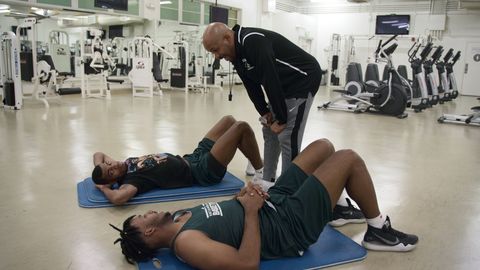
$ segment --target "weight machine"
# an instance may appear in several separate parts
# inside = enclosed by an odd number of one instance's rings
[[[32,83],[33,81],[33,91],[31,95],[26,95],[23,91],[23,99],[30,98],[37,100],[42,101],[47,109],[49,106],[47,99],[57,98],[61,97],[56,93],[55,80],[56,72],[47,61],[42,60],[38,61],[37,54],[37,42],[36,38],[37,38],[36,26],[37,22],[36,18],[26,18],[22,24],[17,27],[16,31],[17,38],[20,34],[22,29],[32,29],[32,38],[31,42],[32,46],[32,52],[31,56],[33,72]],[[20,40],[18,40],[18,47],[20,47]]]
[[[172,58],[174,57],[163,48],[154,43],[152,39],[148,37],[135,37],[131,43],[131,56],[132,64],[131,71],[127,74],[132,84],[132,92],[133,96],[146,97],[153,97],[154,94],[163,95],[162,88],[160,84],[164,82],[168,82],[168,80],[163,79],[162,74],[163,58],[163,54],[165,54]],[[158,92],[154,91],[158,88]]]
[[[9,31],[10,32],[3,32],[0,36],[0,51],[2,57],[0,61],[1,84],[2,90],[2,103],[4,108],[17,110],[21,109],[23,104],[21,75],[20,66],[20,57],[19,53],[20,49],[18,40],[15,34]]]
[[[82,95],[83,98],[92,97],[104,97],[107,99],[111,99],[111,95],[107,79],[108,75],[108,70],[111,66],[115,70],[115,64],[104,48],[102,40],[103,31],[95,28],[88,28],[86,32],[89,36],[86,41],[83,34],[77,52],[77,63],[80,67],[80,71]],[[123,82],[123,80],[119,81],[115,80],[111,82]]]

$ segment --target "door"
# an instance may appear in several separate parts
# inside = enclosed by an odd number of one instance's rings
[[[460,93],[464,95],[480,96],[480,85],[479,87],[480,82],[479,78],[480,70],[480,43],[467,43],[467,50],[465,54],[465,62],[464,73],[465,71],[463,83]]]

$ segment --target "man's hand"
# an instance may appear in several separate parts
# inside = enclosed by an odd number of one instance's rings
[[[246,213],[257,213],[259,209],[263,206],[264,202],[265,199],[261,196],[258,193],[253,187],[248,187],[248,185],[246,191],[242,196],[238,196],[237,199],[242,205]]]
[[[248,181],[247,186],[243,187],[240,192],[236,194],[235,198],[241,197],[247,193],[255,192],[261,197],[264,199],[268,199],[269,198],[269,194],[262,189],[260,185],[256,184],[251,183],[253,182],[249,182]]]
[[[270,127],[271,131],[275,133],[275,134],[279,134],[286,128],[286,124],[278,124],[278,121],[276,121],[270,125]]]
[[[267,113],[260,118],[260,120],[261,124],[265,127],[270,127],[273,121],[273,114],[270,112]]]

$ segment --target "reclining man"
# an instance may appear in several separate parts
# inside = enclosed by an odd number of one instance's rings
[[[387,251],[408,251],[413,249],[419,240],[417,236],[400,232],[392,228],[389,217],[380,213],[373,184],[365,163],[358,154],[351,150],[335,151],[333,145],[325,138],[312,143],[297,156],[290,167],[282,174],[268,193],[264,193],[261,188],[250,183],[233,199],[216,203],[206,203],[189,209],[178,211],[173,214],[161,212],[150,211],[142,215],[131,216],[123,222],[123,231],[113,226],[122,236],[114,242],[121,242],[122,251],[128,262],[145,260],[152,257],[157,249],[167,247],[171,248],[178,258],[192,266],[201,269],[258,269],[260,259],[299,256],[311,245],[316,242],[325,225],[331,220],[333,208],[344,188],[358,205],[367,218],[368,227],[362,243],[367,249]]]
[[[227,166],[234,157],[237,147],[253,165],[256,170],[257,178],[261,179],[263,164],[254,133],[248,123],[241,121],[237,121],[231,116],[225,116],[210,129],[193,153],[182,156],[167,153],[146,155],[141,157],[132,157],[122,161],[116,161],[105,154],[100,152],[95,153],[93,157],[94,169],[92,173],[93,180],[112,204],[121,205],[137,194],[157,188],[176,188],[196,185],[207,186],[219,183],[225,175]],[[111,185],[117,181],[119,185],[119,189],[112,189]]]

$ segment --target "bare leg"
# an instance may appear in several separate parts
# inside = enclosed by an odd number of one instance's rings
[[[207,133],[204,137],[209,139],[215,142],[234,124],[236,123],[236,119],[232,116],[228,115],[221,118]]]
[[[257,142],[253,131],[247,123],[242,121],[237,121],[217,140],[210,152],[216,159],[219,162],[226,167],[234,157],[237,147],[245,155],[252,164],[255,169],[259,169],[263,167],[263,163],[261,159]]]
[[[336,204],[344,188],[346,188],[348,194],[359,206],[366,218],[372,218],[377,217],[380,213],[377,202],[375,190],[370,176],[364,162],[358,154],[351,150],[341,150],[336,152],[318,167],[313,174],[322,183],[329,193],[332,207]]]

